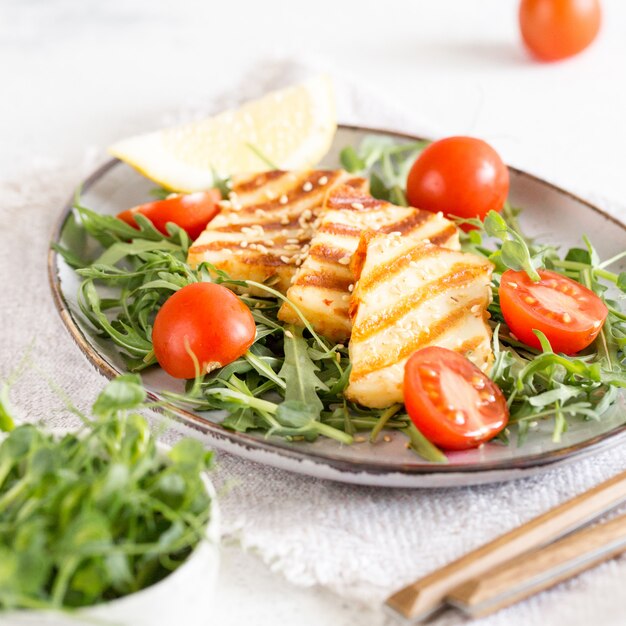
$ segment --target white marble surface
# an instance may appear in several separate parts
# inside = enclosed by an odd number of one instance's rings
[[[127,133],[150,129],[182,108],[199,112],[213,95],[237,84],[266,59],[304,58],[367,83],[430,124],[435,134],[470,133],[489,139],[508,161],[589,196],[603,196],[619,201],[626,197],[623,148],[626,144],[626,1],[605,0],[606,19],[601,38],[585,55],[557,65],[540,65],[529,61],[517,39],[515,0],[414,0],[354,1],[320,0],[314,4],[271,0],[248,2],[241,0],[0,0],[0,178],[14,178],[37,162],[56,161],[77,164],[77,179],[87,151],[100,158],[102,147]],[[218,604],[210,622],[224,624],[381,624],[380,614],[348,606],[328,591],[292,588],[253,557],[231,547],[226,549]]]

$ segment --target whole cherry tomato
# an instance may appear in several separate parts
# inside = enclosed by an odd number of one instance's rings
[[[597,36],[601,23],[601,9],[599,0],[521,0],[519,12],[519,22],[523,41],[534,56],[545,61],[555,61],[575,55],[589,46]]]
[[[224,366],[243,355],[255,340],[256,326],[250,310],[232,291],[220,285],[211,283],[194,283],[181,288],[166,301],[156,315],[152,333],[153,349],[158,362],[167,373],[176,378],[195,378],[196,367],[191,352],[197,360],[202,373]]]
[[[495,150],[482,140],[469,137],[451,137],[431,143],[417,158],[410,171],[407,181],[407,198],[411,206],[433,212],[442,212],[446,215],[467,218],[484,218],[490,210],[500,211],[505,203],[509,189],[509,171]]]
[[[220,211],[219,204],[221,197],[219,190],[211,189],[207,191],[174,196],[163,200],[152,202],[137,206],[119,213],[117,217],[135,228],[134,214],[140,213],[150,219],[156,229],[163,234],[167,236],[166,223],[172,222],[184,229],[192,240],[196,239],[208,224]]]

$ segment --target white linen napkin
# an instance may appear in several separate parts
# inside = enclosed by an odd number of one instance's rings
[[[395,589],[626,468],[626,450],[614,449],[529,479],[497,485],[435,490],[398,490],[349,486],[292,474],[221,453],[214,480],[225,489],[221,501],[225,532],[296,585],[327,587],[348,600],[363,603],[363,624],[380,623],[380,615],[374,609]],[[50,234],[62,206],[82,177],[105,155],[96,150],[78,166],[38,165],[15,180],[0,182],[0,333],[0,380],[19,370],[12,397],[26,419],[40,418],[51,425],[64,427],[75,423],[50,383],[58,386],[82,408],[88,407],[105,381],[84,358],[64,328],[51,300],[45,266]],[[626,575],[626,559],[617,559],[531,600],[474,623],[486,626],[539,624],[552,625],[624,624],[626,598],[622,592]],[[335,77],[340,120],[432,136],[442,135],[441,130],[345,77]],[[214,111],[302,78],[309,69],[289,61],[274,61],[256,69],[241,82],[242,88],[203,106],[190,106],[163,116],[166,122],[181,121]],[[463,619],[452,613],[437,620],[437,624],[460,624]],[[607,209],[625,216],[624,208],[602,202]]]

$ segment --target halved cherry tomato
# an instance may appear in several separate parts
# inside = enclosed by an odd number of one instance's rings
[[[545,61],[553,61],[563,59],[579,53],[591,44],[599,32],[601,21],[601,9],[599,0],[522,0],[519,11],[519,20],[522,37],[529,50],[538,58]]]
[[[573,354],[589,346],[597,337],[608,314],[607,307],[597,295],[576,281],[549,270],[539,270],[540,280],[534,283],[524,271],[507,270],[502,276],[499,290],[500,304],[503,316],[512,333],[521,341],[532,347],[540,348],[540,341],[533,332],[533,328],[544,333],[555,352]]]
[[[202,372],[207,372],[230,363],[243,355],[254,341],[256,332],[255,322],[249,309],[233,292],[223,286],[211,283],[195,283],[184,287],[172,295],[156,314],[152,333],[153,349],[158,362],[167,373],[176,378],[193,378],[196,374],[195,363],[189,352],[194,354],[199,363]]]
[[[134,215],[140,213],[150,219],[156,229],[167,236],[166,223],[172,222],[179,226],[187,232],[191,239],[196,239],[212,219],[218,214],[220,209],[218,204],[222,198],[218,189],[211,189],[207,191],[179,195],[163,200],[152,202],[137,206],[120,213],[116,216],[131,226],[136,227]]]
[[[484,218],[490,210],[501,211],[509,191],[509,171],[495,150],[482,140],[470,137],[451,137],[434,142],[423,151],[412,166],[407,181],[407,198],[411,206],[424,210],[467,218]]]
[[[509,415],[506,401],[499,387],[476,366],[463,356],[449,349],[433,346],[416,351],[406,363],[404,381],[404,401],[410,418],[425,437],[443,449],[460,450],[475,447],[493,438],[507,425]]]

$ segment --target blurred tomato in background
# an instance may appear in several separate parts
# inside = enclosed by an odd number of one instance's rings
[[[601,23],[601,9],[599,0],[522,0],[519,11],[519,21],[523,41],[534,56],[545,61],[555,61],[576,55],[589,46],[597,36]]]

